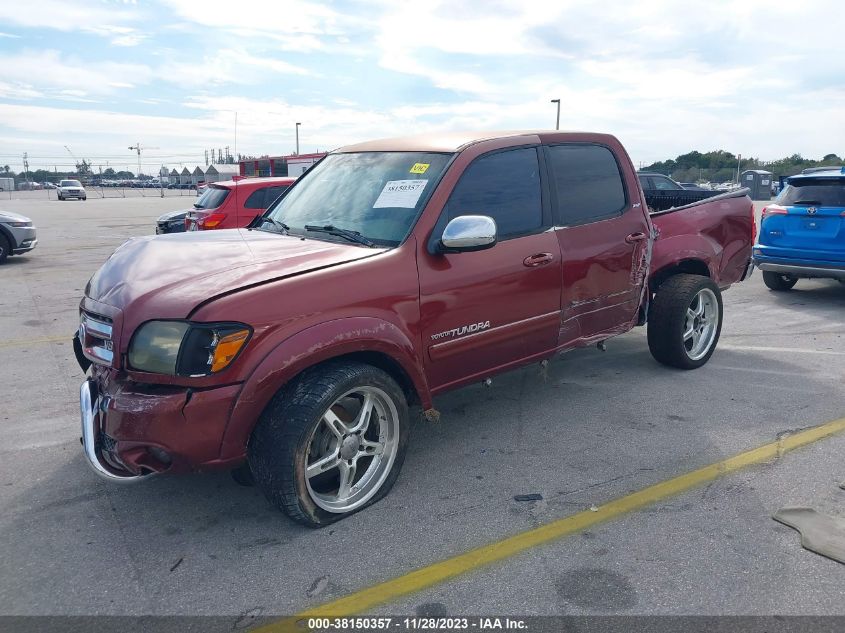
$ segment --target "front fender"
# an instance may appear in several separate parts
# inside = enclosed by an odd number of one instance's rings
[[[246,380],[235,405],[221,444],[221,459],[235,458],[243,454],[249,438],[260,415],[277,391],[286,383],[307,368],[329,359],[357,352],[374,352],[387,355],[400,366],[410,378],[424,408],[431,408],[431,395],[420,359],[409,336],[393,323],[375,317],[353,317],[333,320],[310,327],[283,341],[268,354]]]

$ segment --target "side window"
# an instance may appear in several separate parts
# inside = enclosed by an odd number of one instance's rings
[[[268,208],[288,189],[288,186],[273,186],[275,187],[270,187],[266,190],[265,207]]]
[[[657,190],[670,191],[679,190],[683,188],[677,185],[671,180],[667,178],[659,177],[653,177],[653,181]]]
[[[496,221],[499,240],[535,232],[543,226],[539,166],[536,148],[523,148],[496,153],[478,158],[464,172],[452,193],[446,206],[446,213],[449,220],[462,215],[488,215]]]
[[[265,194],[266,188],[258,189],[251,194],[244,203],[244,208],[249,209],[265,209]]]
[[[563,226],[582,224],[612,217],[620,214],[626,205],[626,197],[621,173],[615,158],[611,151],[603,146],[586,144],[555,145],[548,148],[553,186],[557,193],[556,223]]]

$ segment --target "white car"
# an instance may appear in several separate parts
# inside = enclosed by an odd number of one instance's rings
[[[65,200],[69,198],[76,198],[82,200],[87,200],[87,195],[85,189],[78,180],[71,180],[69,179],[60,181],[57,194],[59,200]]]

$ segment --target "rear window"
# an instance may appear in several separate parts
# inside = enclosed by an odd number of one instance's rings
[[[813,206],[822,206],[845,207],[845,179],[814,179],[802,178],[788,183],[784,190],[780,193],[775,202],[784,206],[800,205]]]
[[[209,186],[194,205],[195,208],[200,209],[212,209],[217,208],[222,205],[229,193],[229,189]]]

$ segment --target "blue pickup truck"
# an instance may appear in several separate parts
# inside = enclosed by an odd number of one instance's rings
[[[764,282],[773,291],[791,290],[800,278],[828,278],[845,283],[845,167],[835,167],[830,169],[810,171],[788,178],[785,187],[773,203],[763,209],[759,237],[753,251],[753,261],[762,271]]]

